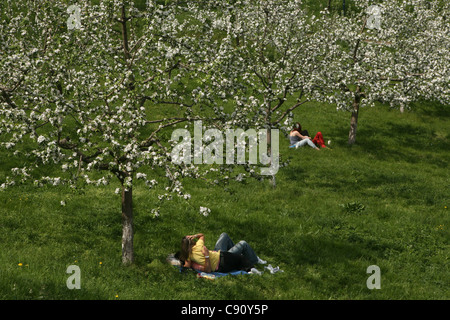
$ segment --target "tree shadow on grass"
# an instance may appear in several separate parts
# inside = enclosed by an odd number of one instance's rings
[[[441,104],[437,102],[433,102],[421,101],[420,102],[414,103],[411,106],[413,110],[415,110],[416,113],[424,118],[437,118],[441,119],[446,118],[450,118],[450,108],[448,108],[448,105]]]
[[[223,232],[227,232],[236,243],[241,240],[246,240],[261,255],[275,258],[274,264],[281,262],[294,265],[324,263],[324,265],[334,262],[338,262],[361,259],[362,257],[373,258],[391,248],[391,244],[372,238],[367,238],[363,235],[352,236],[347,239],[331,239],[329,235],[311,234],[312,231],[305,230],[299,233],[299,226],[288,222],[272,223],[266,219],[232,219],[228,216],[223,215],[216,217],[215,222],[217,227]],[[210,238],[208,242],[214,242]]]
[[[400,161],[414,164],[424,162],[440,166],[448,166],[447,162],[441,154],[446,153],[450,150],[450,141],[447,139],[439,139],[434,132],[430,132],[428,128],[420,124],[386,122],[385,126],[381,127],[376,127],[368,124],[358,129],[357,140],[355,146],[349,146],[355,153],[359,151],[370,156],[375,159],[385,161]],[[344,134],[343,132],[338,134]]]

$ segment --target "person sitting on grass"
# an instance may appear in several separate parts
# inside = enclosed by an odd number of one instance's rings
[[[245,241],[241,241],[235,245],[227,233],[222,233],[216,243],[214,250],[210,251],[205,245],[205,236],[200,233],[195,235],[189,235],[182,238],[181,245],[181,251],[177,253],[178,258],[182,261],[184,267],[191,268],[209,273],[216,272],[226,273],[240,270],[252,273],[261,273],[253,266],[256,264],[262,264],[267,263],[257,256],[249,244]]]
[[[325,149],[326,146],[321,132],[318,132],[312,141],[307,130],[302,130],[302,125],[298,122],[294,124],[294,128],[290,132],[289,136],[290,140],[291,148],[295,147],[296,148],[301,147],[307,144],[314,149],[319,150],[318,145]]]

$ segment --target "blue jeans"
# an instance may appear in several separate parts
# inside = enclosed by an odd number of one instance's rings
[[[313,143],[311,139],[304,139],[300,141],[295,144],[295,146],[296,148],[301,147],[307,144],[311,147],[314,148],[318,147]]]
[[[222,233],[216,243],[214,250],[216,251],[220,250],[221,251],[244,255],[252,264],[257,264],[258,258],[256,254],[249,244],[245,241],[241,241],[236,244],[234,244],[230,237],[229,237],[227,233]]]

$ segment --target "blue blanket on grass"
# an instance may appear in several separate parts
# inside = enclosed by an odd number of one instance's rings
[[[249,274],[248,272],[239,270],[228,272],[229,273],[213,272],[207,273],[202,271],[189,268],[186,268],[182,267],[181,261],[175,258],[173,254],[169,254],[166,260],[170,264],[178,268],[180,273],[189,270],[194,271],[197,273],[197,277],[200,278],[204,278],[213,280],[217,278],[229,275],[242,275]]]
[[[239,270],[233,271],[227,273],[215,272],[211,272],[209,273],[193,269],[190,270],[194,270],[197,274],[197,277],[200,278],[204,278],[208,279],[213,280],[217,278],[229,275],[244,275],[249,274],[248,272]],[[180,267],[182,266],[177,266],[180,272],[187,268]]]
[[[217,278],[229,275],[244,275],[249,274],[249,273],[245,271],[241,271],[237,270],[238,271],[232,271],[227,273],[213,272],[209,273],[198,271],[197,276],[197,277],[202,278],[206,278],[212,280],[213,280],[216,278]]]

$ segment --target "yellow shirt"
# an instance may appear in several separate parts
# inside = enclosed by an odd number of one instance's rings
[[[204,245],[204,241],[202,240],[198,240],[194,246],[193,245],[192,250],[188,260],[195,262],[203,266],[205,265],[205,258],[202,252],[203,247]],[[211,251],[213,250],[209,251],[209,258],[212,272],[216,271],[218,267],[220,259],[220,251]]]

